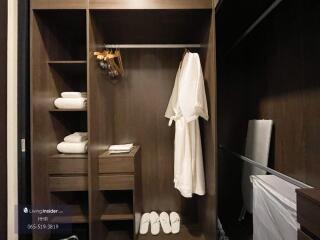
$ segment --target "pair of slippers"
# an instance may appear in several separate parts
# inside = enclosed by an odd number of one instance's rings
[[[160,232],[160,224],[162,228],[164,233],[167,234],[171,233],[175,234],[179,233],[180,229],[180,218],[179,214],[175,212],[171,212],[170,215],[168,213],[164,212],[163,211],[160,215],[154,211],[150,213],[144,213],[142,216],[140,224],[140,234],[144,235],[148,233],[149,229],[149,224],[150,222],[151,230],[151,234],[154,235],[158,235]]]

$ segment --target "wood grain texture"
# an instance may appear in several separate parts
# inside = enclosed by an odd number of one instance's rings
[[[320,190],[318,189],[299,189],[295,192],[297,192],[297,220],[300,224],[301,228],[306,230],[311,233],[318,238],[320,238],[320,224],[319,226],[320,218]]]
[[[58,97],[62,91],[72,88],[72,87],[66,87],[75,76],[79,77],[79,85],[85,85],[86,80],[85,71],[80,67],[75,67],[73,62],[71,69],[60,68],[56,68],[56,64],[48,64],[50,60],[80,60],[85,59],[86,51],[80,49],[86,45],[85,34],[85,12],[72,10],[68,11],[30,11],[31,18],[30,25],[31,36],[30,47],[30,71],[31,87],[30,91],[31,99],[31,136],[32,186],[32,204],[34,208],[47,206],[51,206],[52,200],[50,196],[50,188],[54,191],[67,191],[86,190],[88,189],[86,176],[73,178],[55,177],[49,179],[48,174],[48,160],[50,156],[58,153],[56,149],[57,144],[67,135],[75,131],[87,131],[87,119],[86,112],[49,112],[53,107],[53,100]],[[49,235],[34,232],[33,239],[48,239]],[[78,38],[76,44],[72,37]],[[70,31],[75,33],[71,36]],[[73,87],[77,84],[71,83]]]
[[[88,160],[86,156],[82,158],[73,157],[71,158],[62,157],[56,158],[52,157],[48,159],[48,173],[51,174],[87,174],[88,172]]]
[[[212,9],[213,5],[212,1],[208,0],[147,0],[149,1],[143,0],[134,0],[136,1],[130,0],[89,0],[89,8],[92,9]]]
[[[7,239],[7,33],[8,23],[7,16],[8,18],[7,9],[8,11],[7,4],[8,2],[5,0],[0,0],[0,27],[2,32],[0,36],[0,107],[1,111],[0,118],[0,162],[1,166],[0,175],[0,184],[2,187],[2,192],[0,196],[0,206],[2,210],[0,213],[0,239]]]
[[[86,9],[88,6],[88,0],[31,0],[31,8],[34,9]]]
[[[49,178],[49,188],[51,192],[58,192],[87,191],[88,189],[88,180],[87,176],[52,176],[50,177]]]
[[[99,189],[102,190],[129,190],[134,189],[134,175],[124,174],[109,174],[107,175],[100,175],[99,178]]]
[[[199,210],[198,211],[198,215],[202,229],[206,239],[216,239],[217,235],[216,228],[217,230],[217,162],[218,152],[217,129],[217,79],[216,62],[215,19],[215,15],[213,10],[211,18],[211,21],[207,23],[208,34],[203,36],[203,41],[208,43],[208,47],[201,54],[202,58],[201,58],[204,71],[204,75],[208,105],[210,119],[207,121],[201,119],[200,123],[204,163],[206,186],[206,195],[198,199]]]

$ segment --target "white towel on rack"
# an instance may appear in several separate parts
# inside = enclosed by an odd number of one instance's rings
[[[196,53],[186,53],[177,73],[175,82],[171,97],[164,117],[170,118],[169,126],[175,121],[175,139],[174,162],[174,180],[175,188],[179,190],[182,196],[190,198],[194,194],[201,195],[205,195],[205,182],[201,141],[198,116],[200,116],[207,120],[209,118],[208,114],[203,75],[199,55]]]
[[[261,164],[267,168],[268,164],[269,152],[273,120],[250,120],[248,126],[247,136],[246,143],[245,156]],[[250,181],[250,175],[261,175],[266,174],[266,171],[257,168],[248,163],[244,163],[242,171],[242,191],[244,206],[248,212],[252,213],[252,203],[253,199],[252,184]]]
[[[58,98],[54,101],[54,105],[59,109],[85,109],[87,104],[87,98]]]
[[[76,132],[74,133],[69,135],[64,138],[65,143],[66,142],[73,143],[77,143],[86,141],[88,138],[87,132]]]
[[[62,142],[57,145],[57,149],[60,153],[71,154],[80,154],[87,153],[87,147],[88,141],[83,141],[85,142],[76,143]]]
[[[87,92],[62,92],[61,95],[62,98],[86,98],[87,96]]]

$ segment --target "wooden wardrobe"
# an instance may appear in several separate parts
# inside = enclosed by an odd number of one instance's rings
[[[216,130],[216,78],[215,55],[215,18],[212,0],[31,0],[30,24],[31,38],[30,54],[31,92],[32,208],[58,206],[65,208],[67,213],[51,220],[59,225],[72,224],[71,235],[76,234],[82,239],[105,239],[109,240],[146,239],[182,239],[186,240],[199,239],[216,240],[216,201],[217,197],[216,182],[217,143]],[[200,120],[206,179],[206,195],[185,199],[173,187],[174,127],[168,127],[168,121],[164,115],[173,87],[176,73],[184,52],[182,47],[162,47],[166,45],[198,45],[202,47],[189,50],[200,54],[204,74],[210,117],[209,121]],[[176,211],[180,213],[182,222],[181,231],[178,235],[138,236],[137,230],[141,213],[153,211]],[[124,77],[114,80],[110,79],[105,71],[101,69],[93,53],[104,49],[104,44],[125,44],[130,47],[121,50],[125,73]],[[67,155],[57,153],[56,145],[67,135],[76,131],[87,131],[89,136],[89,145],[88,154]],[[86,110],[76,111],[55,109],[53,102],[64,91],[88,91],[88,105]],[[112,157],[106,151],[109,145],[133,142],[137,145],[133,153]],[[67,236],[54,232],[33,231],[33,239],[60,239]]]

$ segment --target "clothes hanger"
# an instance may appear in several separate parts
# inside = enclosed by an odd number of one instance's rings
[[[113,78],[124,75],[124,69],[120,50],[117,49],[113,51],[108,49],[101,52],[94,52],[94,54],[100,62],[100,66],[104,69],[107,69],[108,71],[109,76]]]

